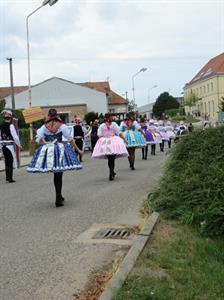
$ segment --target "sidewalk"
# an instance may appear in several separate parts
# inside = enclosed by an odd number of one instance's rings
[[[23,151],[21,152],[20,163],[20,167],[23,167],[28,165],[31,160],[31,156],[30,156],[28,151]],[[0,172],[3,172],[5,169],[4,159],[0,160]]]

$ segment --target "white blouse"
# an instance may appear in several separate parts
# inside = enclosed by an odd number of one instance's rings
[[[73,136],[71,128],[70,128],[64,124],[62,124],[59,128],[55,134],[62,132],[63,137],[67,140],[69,141],[73,139]],[[36,142],[38,142],[42,139],[47,135],[55,135],[47,129],[45,125],[42,125],[37,131],[36,138]]]

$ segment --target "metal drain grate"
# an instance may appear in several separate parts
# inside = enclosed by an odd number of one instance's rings
[[[99,231],[93,236],[93,239],[126,239],[130,234],[129,230],[122,228],[107,228]]]

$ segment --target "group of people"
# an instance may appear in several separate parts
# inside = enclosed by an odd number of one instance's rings
[[[171,147],[171,143],[175,138],[179,130],[187,130],[186,125],[182,122],[178,125],[173,126],[169,121],[165,123],[161,120],[149,120],[141,119],[137,122],[132,115],[128,114],[119,126],[113,119],[111,115],[106,114],[102,124],[99,124],[97,120],[93,122],[89,133],[91,136],[92,154],[91,155],[93,159],[107,159],[109,170],[109,180],[113,181],[116,175],[115,168],[115,159],[119,157],[127,157],[129,162],[130,169],[135,171],[135,151],[138,147],[142,149],[142,159],[147,160],[148,151],[148,147],[151,146],[151,155],[156,155],[156,145],[158,144],[162,153],[164,150],[164,143],[168,141],[168,146]],[[78,170],[82,169],[82,165],[83,145],[83,141],[86,133],[80,119],[75,120],[73,131],[67,126],[62,121],[55,109],[49,109],[48,116],[43,125],[37,130],[36,141],[39,145],[35,152],[29,165],[27,171],[33,173],[43,173],[52,172],[54,176],[54,184],[56,197],[55,206],[60,207],[64,205],[64,198],[62,194],[62,184],[63,172],[69,170]],[[5,160],[6,181],[11,182],[15,182],[12,176],[13,164],[15,160],[13,149],[13,143],[21,147],[18,136],[11,121],[12,116],[9,112],[5,112],[5,123],[0,128],[0,144]]]

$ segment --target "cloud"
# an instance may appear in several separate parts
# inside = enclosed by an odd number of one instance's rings
[[[142,67],[147,66],[149,70],[137,78],[140,90],[135,94],[146,100],[147,90],[151,85],[157,84],[159,88],[152,91],[152,94],[168,88],[177,95],[181,93],[182,87],[207,60],[223,51],[224,41],[224,21],[222,15],[224,8],[224,1],[171,1],[142,1],[84,1],[60,0],[52,7],[46,6],[30,18],[30,36],[32,81],[36,83],[53,76],[63,77],[75,81],[104,80],[109,76],[114,89],[123,92],[131,89],[131,76]],[[33,1],[17,0],[0,2],[0,12],[2,30],[0,38],[0,85],[8,85],[8,67],[5,57],[14,57],[15,84],[26,84],[27,72],[25,18],[31,11],[40,5],[41,1]]]

